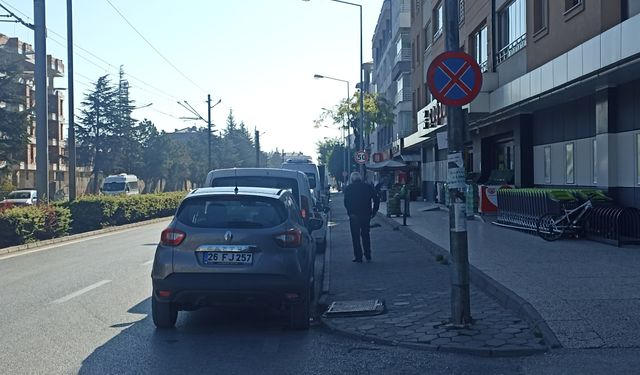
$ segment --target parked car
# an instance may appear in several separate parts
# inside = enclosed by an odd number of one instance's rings
[[[311,190],[307,176],[301,171],[272,168],[233,168],[229,169],[218,169],[209,172],[204,185],[208,187],[237,186],[244,186],[285,189],[290,189],[305,221],[312,217],[323,219],[323,227],[312,233],[315,240],[317,251],[322,252],[326,247],[327,217],[322,210],[320,206],[316,205]]]
[[[314,290],[314,260],[313,239],[309,234],[323,225],[318,219],[309,219],[306,225],[290,191],[286,189],[239,187],[198,188],[185,197],[168,227],[161,233],[161,240],[156,250],[152,273],[152,316],[155,325],[161,329],[175,326],[178,311],[196,309],[204,306],[253,305],[278,307],[290,313],[290,326],[295,329],[308,329]]]
[[[37,203],[37,190],[17,190],[9,193],[4,200],[0,201],[0,204],[5,205],[11,205],[22,206],[33,205]]]

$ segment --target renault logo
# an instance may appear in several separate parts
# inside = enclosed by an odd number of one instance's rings
[[[233,238],[233,235],[231,231],[227,231],[224,235],[224,240],[227,242],[231,242]]]

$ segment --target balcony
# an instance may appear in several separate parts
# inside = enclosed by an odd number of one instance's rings
[[[396,94],[394,102],[394,105],[398,105],[399,103],[412,100],[411,93],[407,90],[402,89]]]
[[[48,75],[48,76],[53,77],[60,77],[64,76],[64,64],[62,60],[55,58],[50,55],[47,55]]]
[[[396,64],[402,61],[411,61],[412,56],[411,49],[412,48],[408,48],[404,47],[406,48],[401,48],[401,50],[396,55],[394,63]]]
[[[497,59],[497,63],[499,64],[503,62],[521,50],[526,47],[526,33],[508,45],[503,48],[498,52]]]

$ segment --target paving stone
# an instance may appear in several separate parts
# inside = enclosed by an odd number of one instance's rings
[[[397,335],[406,336],[416,333],[415,331],[409,330],[401,330],[396,332]]]
[[[511,338],[513,339],[509,339],[506,341],[510,344],[513,344],[518,345],[527,343],[529,340],[522,338]]]
[[[372,324],[368,324],[366,325],[360,326],[356,329],[365,331],[367,330],[370,330],[376,327]]]
[[[456,331],[447,331],[449,332],[445,332],[441,333],[438,335],[439,337],[450,338],[454,337],[459,336],[459,333]]]
[[[505,340],[497,339],[494,339],[486,341],[486,345],[489,346],[496,347],[501,346],[506,344],[506,342]]]
[[[437,335],[423,335],[419,337],[418,338],[418,342],[420,342],[427,343],[439,338]]]
[[[439,338],[432,340],[430,343],[434,345],[443,345],[450,344],[451,340],[448,338]]]
[[[492,336],[497,339],[502,339],[507,340],[513,338],[514,338],[514,336],[513,334],[503,333],[499,333]]]
[[[474,336],[480,334],[480,331],[472,329],[463,329],[458,331],[461,335],[470,336]]]
[[[503,333],[512,334],[519,333],[523,330],[516,328],[505,328],[500,331]]]
[[[456,336],[451,339],[453,343],[454,342],[463,343],[467,342],[472,341],[472,338],[469,336]]]

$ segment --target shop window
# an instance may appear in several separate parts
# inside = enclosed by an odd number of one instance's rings
[[[593,183],[596,184],[598,183],[598,160],[597,147],[597,143],[596,139],[593,139],[592,144],[592,148],[593,166],[592,164],[593,172]]]
[[[544,146],[544,182],[548,184],[552,183],[551,182],[551,148],[550,146],[546,146],[545,148]]]
[[[575,184],[575,175],[574,160],[575,162],[574,153],[574,143],[567,143],[565,146],[566,168],[566,184]]]

